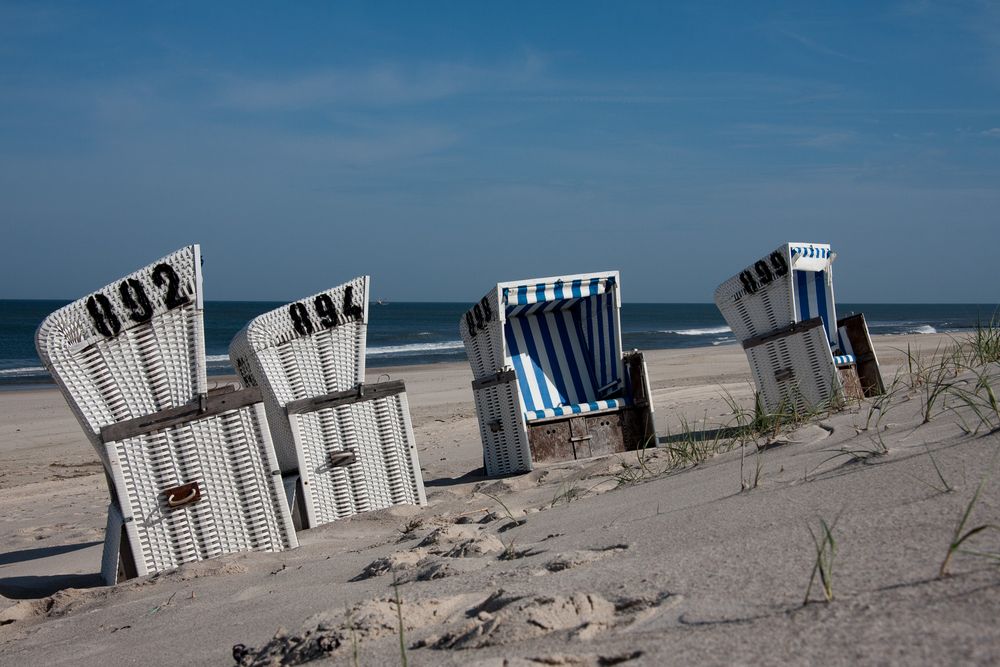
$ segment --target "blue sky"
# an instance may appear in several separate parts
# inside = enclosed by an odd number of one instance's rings
[[[494,3],[2,3],[0,12],[0,298],[76,298],[188,242],[203,244],[206,299],[295,299],[362,273],[372,274],[374,295],[394,300],[475,300],[496,281],[619,268],[626,301],[710,302],[714,286],[784,240],[830,242],[838,252],[836,287],[839,300],[858,302],[996,302],[999,296],[996,255],[1000,240],[1000,3],[974,2]]]

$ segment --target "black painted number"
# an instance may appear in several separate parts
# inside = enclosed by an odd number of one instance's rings
[[[314,307],[319,319],[320,325],[327,329],[335,327],[339,323],[337,310],[332,299],[328,294],[324,293],[317,296],[314,300]]]
[[[774,277],[770,268],[764,260],[759,260],[754,265],[754,269],[757,275],[757,277],[761,285],[766,285],[773,281]]]
[[[769,259],[775,275],[779,277],[786,275],[788,271],[788,265],[786,260],[782,254],[778,251],[774,251],[769,257]]]
[[[487,298],[485,297],[471,309],[465,313],[465,317],[467,328],[471,336],[477,335],[480,331],[485,330],[488,324],[493,319],[494,314]]]
[[[134,278],[127,278],[118,285],[118,291],[121,301],[125,308],[127,317],[133,322],[142,324],[151,320],[155,312],[155,308],[142,283]],[[122,329],[121,321],[108,297],[102,293],[97,293],[87,299],[86,306],[95,327],[99,333],[107,338],[112,338],[118,335]],[[170,264],[161,263],[152,268],[151,279],[157,287],[165,287],[164,304],[168,310],[190,304],[190,297],[181,293],[180,277]]]
[[[345,288],[342,306],[339,311],[330,294],[324,293],[317,295],[312,301],[312,306],[320,328],[330,329],[351,321],[357,321],[364,318],[364,309],[362,305],[354,303],[354,287],[349,285]],[[317,329],[306,303],[296,302],[289,305],[288,311],[295,329],[300,335],[308,335],[314,333]]]
[[[355,320],[360,320],[363,316],[363,307],[354,303],[354,293],[353,286],[349,285],[345,288],[345,292],[343,308],[345,315]]]
[[[86,306],[94,324],[98,331],[107,338],[111,338],[117,335],[121,330],[121,324],[118,318],[113,311],[112,305],[107,297],[104,294],[98,293],[87,299]]]
[[[154,310],[151,304],[143,286],[139,281],[133,278],[128,278],[119,284],[119,292],[123,303],[127,309],[129,318],[133,321],[139,323],[147,322],[152,318]]]
[[[301,335],[308,335],[314,333],[314,327],[304,304],[296,302],[289,306],[289,313],[292,319],[295,330]]]
[[[756,281],[749,271],[745,270],[739,274],[739,278],[743,286],[747,293],[752,294],[758,290],[758,285]]]
[[[162,263],[153,268],[152,275],[152,280],[157,287],[162,287],[166,282],[167,286],[167,290],[164,302],[168,310],[185,305],[189,303],[189,297],[180,293],[180,280],[178,275],[172,266],[166,263]]]
[[[739,274],[739,279],[746,293],[753,294],[776,279],[786,275],[789,269],[787,261],[780,251],[775,251],[766,258],[757,261],[751,268],[743,271]],[[733,297],[737,299],[741,296],[737,294]]]

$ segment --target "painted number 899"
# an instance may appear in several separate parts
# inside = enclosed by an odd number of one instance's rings
[[[743,271],[739,274],[739,278],[746,292],[750,294],[756,293],[760,288],[772,282],[775,278],[785,276],[788,272],[788,263],[780,251],[774,251],[768,258],[759,260],[752,266],[753,272],[749,269]]]

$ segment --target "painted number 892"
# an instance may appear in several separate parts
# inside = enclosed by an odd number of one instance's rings
[[[134,278],[128,278],[120,282],[118,291],[128,319],[137,324],[150,321],[154,314],[154,307],[142,283]],[[118,335],[122,329],[122,323],[110,300],[105,294],[98,292],[87,299],[86,308],[97,331],[108,339]],[[151,270],[151,279],[155,286],[164,289],[163,303],[168,310],[183,306],[189,303],[189,297],[181,293],[180,278],[172,266],[166,263],[160,263]]]

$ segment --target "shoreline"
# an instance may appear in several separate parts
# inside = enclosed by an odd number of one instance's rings
[[[940,342],[950,342],[968,334],[962,333],[936,333],[917,333],[872,335],[873,344],[891,349],[888,341],[904,341],[912,344],[934,340],[936,345]],[[443,368],[467,366],[468,362],[464,358],[460,360],[451,359],[439,361],[425,361],[410,363],[373,364],[366,360],[366,368],[372,371],[388,371],[399,372],[409,369],[431,368],[436,367]],[[24,391],[34,391],[47,389],[54,390],[58,388],[51,378],[39,376],[36,380],[26,382],[8,381],[0,378],[0,393]],[[736,348],[736,341],[712,345],[652,348],[640,350],[648,356],[672,352],[681,353],[685,352],[704,353],[710,350]],[[229,371],[221,373],[208,373],[208,382],[235,382],[238,378],[234,373]],[[920,344],[921,349],[927,345]]]

